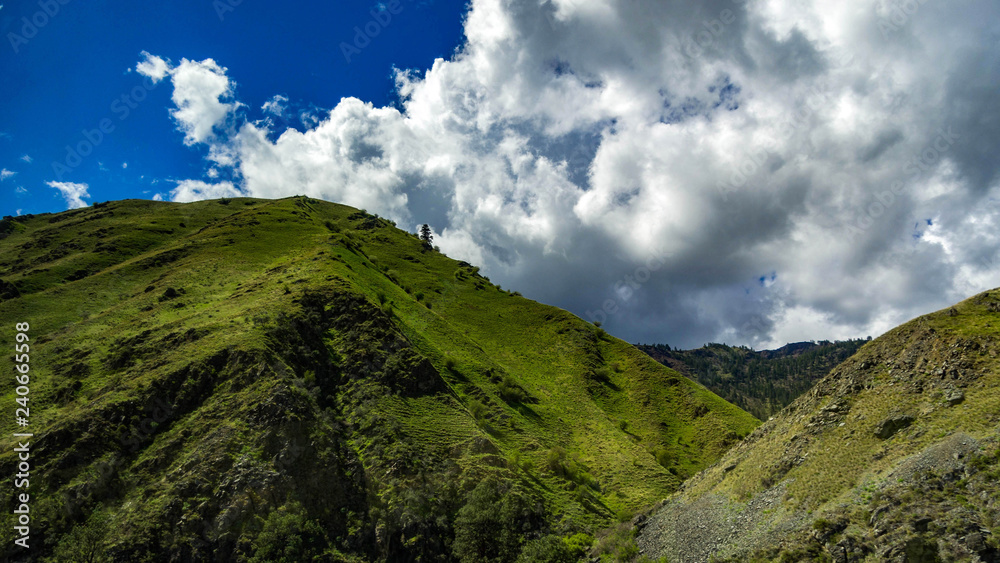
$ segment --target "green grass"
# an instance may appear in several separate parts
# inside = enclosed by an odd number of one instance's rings
[[[356,209],[301,197],[272,201],[233,198],[190,205],[130,200],[52,215],[31,216],[0,232],[0,278],[20,290],[21,297],[0,302],[0,316],[11,321],[2,334],[13,341],[12,322],[30,322],[32,380],[31,430],[37,434],[33,486],[40,525],[52,530],[41,550],[46,553],[81,522],[57,500],[66,492],[87,489],[82,508],[105,507],[112,529],[105,546],[114,553],[136,555],[145,545],[198,557],[218,547],[215,527],[206,535],[199,527],[209,518],[234,520],[221,529],[246,543],[227,547],[248,558],[272,548],[254,546],[264,522],[312,528],[298,520],[314,518],[339,531],[327,539],[330,549],[359,556],[389,557],[358,539],[379,529],[380,522],[399,526],[410,545],[391,549],[445,549],[432,539],[427,516],[440,513],[446,528],[479,474],[498,473],[523,483],[564,531],[594,531],[675,491],[682,478],[712,463],[732,444],[756,428],[757,420],[628,345],[567,312],[501,290],[479,274],[476,268],[425,248],[417,238]],[[430,391],[392,391],[401,382],[362,377],[364,353],[393,361],[392,374],[430,373]],[[431,475],[448,476],[457,490],[434,500],[403,501],[400,491]],[[580,477],[575,481],[547,466],[546,454],[560,447]],[[146,524],[183,518],[189,525],[159,538]],[[0,470],[13,468],[12,440],[1,443]],[[244,490],[225,483],[256,483],[272,471],[283,478]],[[327,302],[322,320],[304,304],[315,295]],[[13,408],[15,395],[12,386],[3,387],[0,402]],[[154,416],[154,398],[167,404],[165,416]],[[16,429],[9,417],[0,423],[7,437]],[[97,479],[97,468],[113,467],[110,477]],[[139,435],[125,447],[119,435]],[[355,320],[331,329],[335,318]],[[11,369],[9,356],[0,360],[0,369]],[[207,548],[192,540],[213,537]]]
[[[876,540],[869,519],[877,509],[889,506],[904,519],[918,512],[964,509],[954,517],[968,527],[994,525],[981,501],[983,492],[995,494],[995,480],[971,472],[979,487],[974,494],[940,494],[943,487],[962,491],[963,481],[945,486],[919,474],[894,473],[937,447],[968,436],[985,444],[996,443],[1000,418],[1000,362],[994,349],[1000,318],[1000,292],[994,290],[976,296],[947,309],[917,318],[870,342],[743,443],[725,454],[719,463],[689,481],[682,497],[694,507],[699,499],[718,494],[741,506],[774,485],[787,484],[782,501],[763,513],[769,517],[765,528],[788,530],[785,553],[776,547],[779,537],[771,537],[772,543],[749,536],[739,539],[767,560],[795,559],[794,549],[822,551],[825,540],[808,539],[816,532],[825,531],[834,520],[846,522],[844,534],[855,534],[855,540],[871,546],[899,539]],[[901,413],[915,417],[912,424],[886,439],[877,438],[875,430],[881,421]],[[964,392],[964,401],[950,405],[946,397],[957,388]],[[953,545],[959,535],[940,533],[942,546]],[[844,406],[836,416],[826,409],[838,403]],[[933,459],[921,463],[936,469]]]

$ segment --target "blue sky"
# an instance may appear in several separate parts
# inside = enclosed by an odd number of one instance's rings
[[[236,78],[235,92],[250,119],[262,118],[261,106],[276,94],[286,96],[290,108],[322,113],[350,95],[381,106],[395,102],[392,68],[426,70],[437,57],[448,58],[462,41],[463,3],[446,1],[400,0],[399,14],[390,14],[383,3],[356,1],[275,3],[250,0],[188,0],[166,3],[111,1],[57,3],[53,0],[50,18],[37,2],[6,2],[0,12],[0,70],[0,168],[9,172],[0,185],[0,214],[56,212],[67,208],[63,196],[46,182],[57,181],[88,184],[89,202],[128,198],[150,198],[154,193],[169,190],[170,180],[200,175],[204,168],[200,151],[184,146],[167,113],[171,96],[170,86],[161,83],[149,91],[143,87],[143,77],[132,71],[144,50],[172,60],[212,58]],[[71,171],[54,172],[52,162],[66,163],[67,147],[87,142],[84,131],[99,131],[104,118],[115,128]],[[392,17],[371,42],[347,62],[340,43],[354,44],[356,31],[374,20],[373,11]],[[19,40],[32,34],[21,18],[45,23],[26,43]],[[288,126],[305,127],[290,117]]]
[[[428,222],[443,252],[481,266],[493,281],[596,322],[623,339],[693,347],[712,341],[772,348],[794,341],[874,336],[907,320],[1000,284],[1000,0],[904,2],[893,0],[767,0],[502,0],[291,3],[286,6],[252,0],[206,0],[165,4],[39,0],[3,5],[0,18],[0,214],[56,211],[126,197],[181,202],[232,196],[275,198],[303,194],[366,209],[409,229]],[[90,156],[67,155],[67,146],[87,148],[100,139]],[[356,44],[349,63],[342,45]]]

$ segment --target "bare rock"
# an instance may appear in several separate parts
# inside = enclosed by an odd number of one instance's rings
[[[876,426],[875,435],[881,439],[888,439],[899,431],[911,425],[915,418],[910,415],[895,415],[883,420]]]

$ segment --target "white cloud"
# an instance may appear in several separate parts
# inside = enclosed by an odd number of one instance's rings
[[[140,55],[144,58],[136,65],[135,70],[141,74],[150,77],[155,84],[166,77],[170,72],[170,66],[168,62],[160,57],[154,56],[143,50]]]
[[[276,116],[280,116],[284,113],[288,99],[287,97],[280,95],[274,95],[272,98],[265,102],[261,108],[266,113],[271,114]]]
[[[33,162],[33,158],[26,154],[22,156],[19,159],[29,164]]]
[[[26,194],[27,192],[27,190],[22,186],[18,186],[15,188],[15,192],[19,194]]]
[[[155,201],[164,201],[164,198],[162,194],[161,193],[157,193],[153,195],[152,199]]]
[[[245,195],[238,190],[231,182],[222,182],[215,184],[209,184],[202,181],[194,180],[185,180],[178,182],[177,187],[170,191],[170,200],[176,202],[189,202],[210,199],[216,199],[230,197],[240,197]]]
[[[185,145],[192,145],[209,141],[214,137],[214,129],[225,122],[228,116],[239,106],[235,103],[226,103],[220,100],[231,98],[233,85],[225,75],[226,70],[211,59],[198,62],[182,59],[179,65],[172,68],[166,60],[143,51],[144,60],[136,65],[136,70],[156,82],[170,75],[174,89],[172,99],[176,108],[170,112],[185,136],[184,141]]]
[[[121,169],[126,169],[128,168],[128,164],[127,162],[123,162],[121,167],[123,168]]]
[[[346,98],[324,115],[299,113],[306,130],[270,131],[271,124],[242,122],[213,138],[212,127],[233,115],[232,84],[215,62],[189,63],[202,79],[197,88],[173,75],[176,104],[197,97],[200,118],[177,119],[189,142],[207,142],[211,170],[229,169],[247,196],[280,197],[302,193],[368,209],[404,224],[430,222],[444,251],[481,264],[496,282],[585,316],[604,316],[610,332],[629,339],[695,346],[716,339],[761,346],[790,340],[871,334],[989,286],[1000,272],[1000,206],[982,203],[1000,200],[1000,133],[991,126],[1000,116],[995,90],[1000,86],[1000,46],[991,35],[988,3],[925,3],[886,37],[878,26],[884,15],[871,0],[836,3],[620,0],[473,0],[465,22],[466,44],[451,60],[438,59],[426,74],[398,73],[401,111]],[[200,197],[237,187],[226,182],[197,190]],[[614,311],[597,312],[612,298]]]
[[[16,175],[18,173],[4,168],[0,170],[0,181],[4,181]]]
[[[75,209],[89,206],[82,198],[89,198],[88,188],[88,184],[82,183],[59,182],[49,181],[47,185],[58,190],[67,202],[67,209]]]

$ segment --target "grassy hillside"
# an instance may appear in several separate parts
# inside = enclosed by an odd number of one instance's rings
[[[640,526],[638,545],[652,556],[666,555],[669,560],[770,561],[1000,561],[1000,359],[1000,290],[975,296],[951,308],[915,319],[871,342],[708,469],[698,475]]]
[[[666,345],[637,345],[637,347],[661,363],[704,385],[719,396],[749,412],[759,419],[766,420],[812,387],[814,383],[826,375],[837,365],[855,353],[866,341],[861,339],[843,341],[802,342],[789,344],[776,350],[756,351],[746,347],[736,347],[715,343],[694,350],[675,350]]]
[[[0,224],[0,309],[4,338],[13,346],[15,321],[30,323],[31,532],[31,555],[62,562],[98,552],[97,560],[400,561],[508,561],[569,553],[588,543],[587,533],[662,498],[756,427],[753,417],[624,343],[563,310],[536,303],[493,285],[474,266],[447,258],[381,218],[340,205],[299,197],[275,201],[238,199],[182,204],[127,200],[56,214],[4,219]],[[13,432],[22,431],[9,415],[1,421],[0,472],[16,473]],[[26,551],[13,546],[11,511],[3,531],[6,560],[26,559]],[[0,402],[15,410],[15,386],[5,385]],[[3,496],[12,507],[17,489],[5,478]],[[14,357],[4,355],[0,367],[11,373]]]

